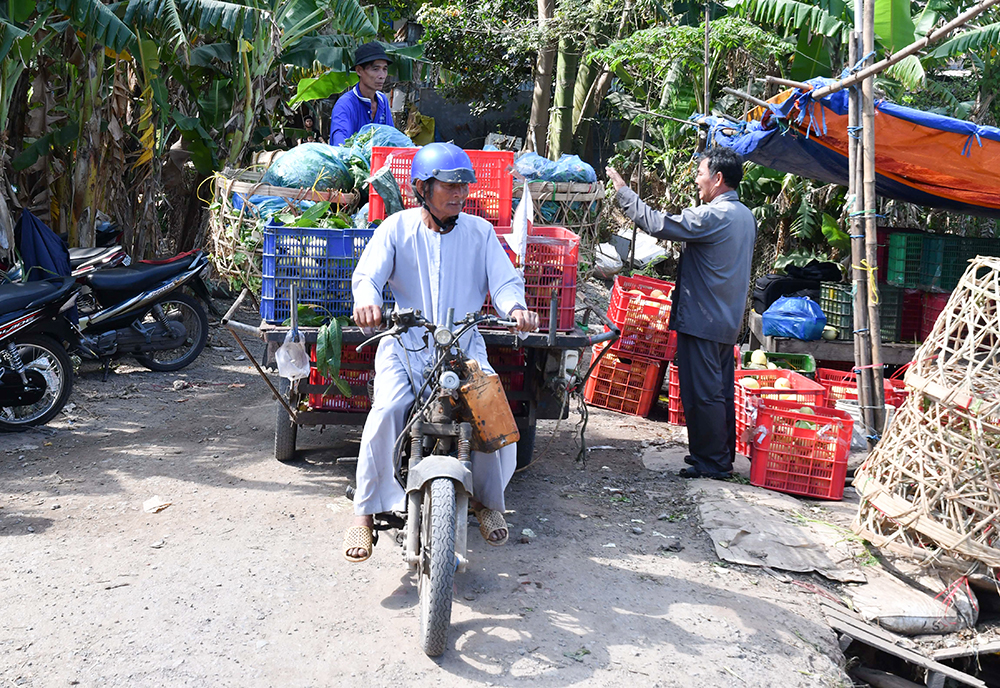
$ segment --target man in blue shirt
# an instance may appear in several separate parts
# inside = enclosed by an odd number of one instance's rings
[[[333,109],[329,142],[332,145],[342,145],[344,141],[357,132],[367,123],[394,125],[387,96],[380,92],[388,76],[388,66],[392,61],[378,42],[370,42],[360,46],[355,53],[355,68],[360,82],[342,95],[337,101]]]

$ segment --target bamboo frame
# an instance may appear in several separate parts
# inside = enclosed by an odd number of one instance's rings
[[[905,381],[912,392],[879,445],[857,472],[854,483],[862,499],[853,530],[875,543],[897,543],[927,554],[929,562],[949,554],[974,568],[977,563],[1000,569],[1000,258],[980,257],[974,259],[936,322],[932,332],[918,350]]]
[[[281,197],[290,203],[303,200],[328,201],[347,209],[354,208],[358,199],[357,194],[342,192],[272,186],[260,183],[263,172],[259,170],[239,170],[226,173],[216,173],[213,183],[213,195],[210,207],[208,239],[210,258],[216,273],[234,285],[251,287],[258,292],[261,280],[262,238],[254,233],[260,219],[254,211],[245,204],[239,210],[232,205],[232,195],[236,193],[248,197],[255,194]]]

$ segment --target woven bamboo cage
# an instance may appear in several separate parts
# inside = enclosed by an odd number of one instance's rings
[[[564,227],[581,237],[581,241],[589,245],[597,235],[598,222],[605,196],[604,186],[599,183],[585,183],[536,181],[528,183],[534,206],[534,224],[539,225]],[[522,199],[524,183],[515,182],[512,193],[514,198]]]
[[[854,484],[862,498],[854,530],[877,546],[902,545],[932,561],[946,555],[970,563],[1000,568],[1000,331],[1000,259],[981,256],[973,259],[930,334],[917,352],[905,379],[911,393],[874,452],[857,471]]]
[[[358,196],[352,193],[272,186],[260,183],[263,172],[260,168],[216,173],[213,186],[213,196],[210,209],[208,241],[214,270],[234,286],[247,286],[258,292],[261,284],[262,234],[263,221],[252,205],[244,203],[238,210],[232,203],[233,193],[247,198],[254,195],[281,197],[289,202],[289,207],[294,207],[294,202],[304,200],[333,202],[340,210],[350,211],[355,208]]]

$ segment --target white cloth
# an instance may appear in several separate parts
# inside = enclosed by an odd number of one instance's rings
[[[388,281],[398,308],[416,308],[434,323],[445,323],[448,309],[454,307],[456,320],[481,310],[488,293],[498,311],[505,315],[516,305],[525,305],[523,280],[519,277],[488,222],[462,212],[453,231],[442,235],[423,224],[420,208],[401,211],[387,218],[376,230],[361,256],[353,276],[353,293],[356,306],[382,305],[382,290]],[[425,368],[432,362],[433,348],[425,345],[426,330],[414,330],[402,336],[404,346],[394,338],[383,339],[376,354],[373,404],[363,430],[356,477],[355,514],[362,515],[405,510],[405,492],[394,477],[392,458],[394,443],[405,424],[407,410],[424,379]],[[504,490],[516,466],[516,444],[490,454],[472,452],[474,497],[489,509],[504,510]],[[493,372],[487,361],[485,341],[475,328],[462,337],[461,348],[486,371]]]

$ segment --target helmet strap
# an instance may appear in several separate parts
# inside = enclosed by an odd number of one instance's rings
[[[437,217],[431,210],[423,194],[417,191],[415,184],[413,190],[417,200],[421,203],[421,207],[427,212],[439,228],[439,233],[443,235],[451,232],[456,226],[458,219],[458,215],[443,219]],[[431,180],[426,180],[425,184],[434,182]]]

